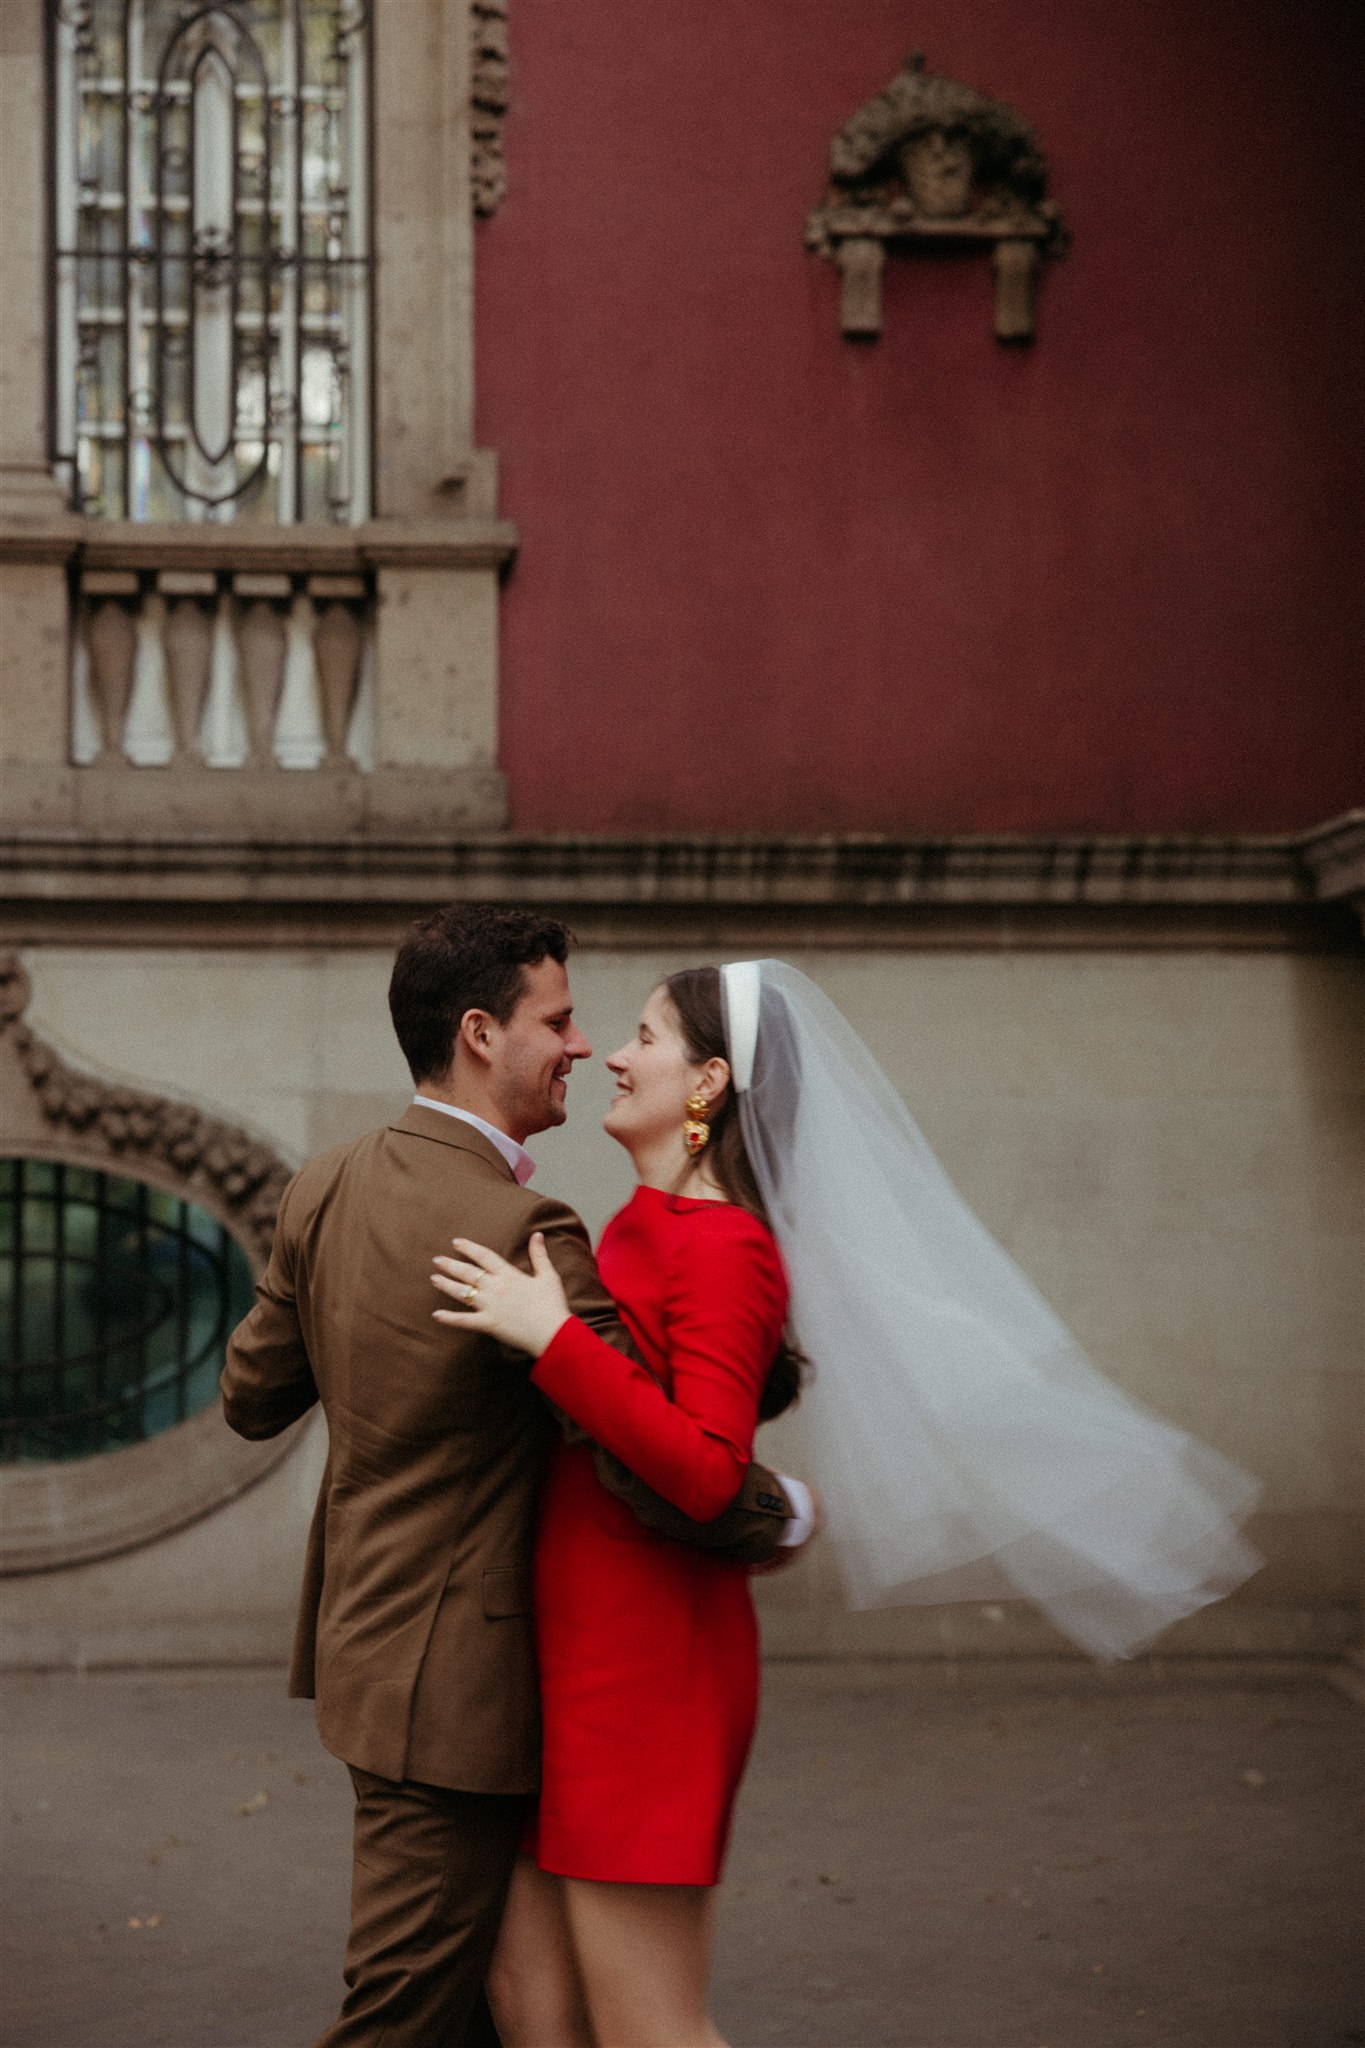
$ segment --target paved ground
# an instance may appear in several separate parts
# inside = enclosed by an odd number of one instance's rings
[[[724,1899],[716,2010],[734,2048],[1336,2048],[1365,2041],[1361,1711],[1313,1671],[1147,1668],[1110,1675],[1068,1668],[781,1665],[769,1668],[765,1714]],[[316,1745],[308,1711],[283,1700],[281,1675],[274,1673],[9,1678],[0,1689],[7,1765],[0,1825],[6,1896],[3,2048],[306,2048],[335,2007],[347,1885],[348,1781]]]

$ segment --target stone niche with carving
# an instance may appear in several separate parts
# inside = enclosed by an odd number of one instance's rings
[[[923,55],[916,51],[886,88],[855,113],[833,140],[828,195],[807,221],[807,246],[837,263],[842,276],[841,327],[845,336],[873,338],[882,330],[881,285],[887,253],[926,249],[991,251],[995,277],[995,336],[1006,343],[1033,339],[1035,285],[1043,257],[1064,254],[1068,238],[1056,206],[1047,196],[1047,167],[1033,127],[1007,105],[924,68]]]

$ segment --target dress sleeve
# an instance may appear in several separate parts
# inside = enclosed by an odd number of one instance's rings
[[[760,1395],[781,1335],[786,1308],[786,1280],[771,1235],[755,1219],[720,1204],[679,1219],[665,1300],[667,1362],[672,1390],[670,1399],[646,1370],[607,1345],[575,1317],[565,1323],[532,1369],[533,1383],[666,1500],[697,1521],[712,1521],[737,1497],[749,1466]]]

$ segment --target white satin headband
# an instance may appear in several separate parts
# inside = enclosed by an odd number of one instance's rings
[[[753,960],[723,966],[720,971],[723,991],[732,1084],[737,1092],[745,1092],[752,1083],[759,1023],[761,979],[760,962]]]

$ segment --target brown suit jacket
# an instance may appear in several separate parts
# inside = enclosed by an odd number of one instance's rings
[[[539,1779],[539,1715],[531,1620],[530,1566],[537,1490],[553,1424],[519,1354],[434,1321],[429,1259],[456,1235],[472,1237],[527,1267],[530,1233],[542,1230],[575,1312],[619,1348],[629,1348],[580,1221],[569,1208],[520,1187],[497,1149],[470,1125],[415,1104],[393,1125],[306,1165],[284,1193],[271,1258],[253,1309],[231,1338],[221,1385],[228,1424],[249,1439],[276,1435],[320,1400],[328,1421],[329,1453],[310,1535],[290,1683],[291,1695],[316,1698],[321,1739],[341,1759],[380,1776],[478,1792],[531,1792]],[[714,1524],[692,1524],[599,1449],[598,1472],[650,1527],[754,1562],[771,1555],[780,1541],[788,1506],[773,1475],[753,1465],[737,1503]]]

